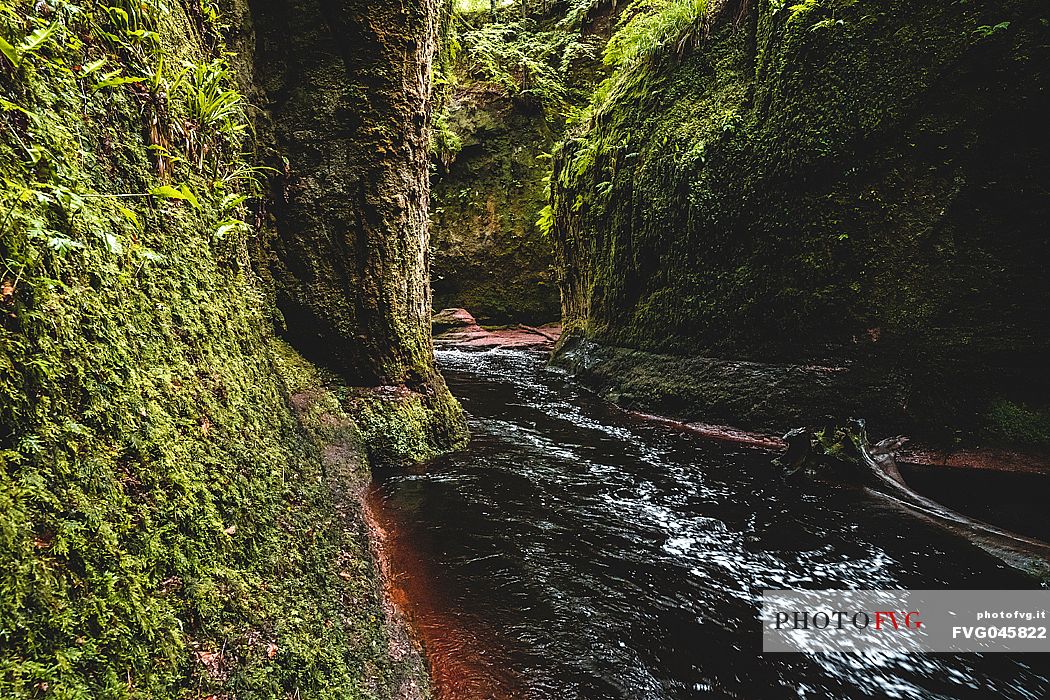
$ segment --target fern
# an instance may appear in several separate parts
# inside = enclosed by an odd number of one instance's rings
[[[218,59],[209,63],[189,64],[176,77],[171,86],[172,93],[181,94],[190,117],[181,127],[188,157],[196,158],[198,167],[203,167],[205,156],[209,151],[226,146],[235,151],[248,127],[244,111],[243,99],[239,92],[232,88],[233,80],[224,61]]]
[[[59,25],[56,21],[48,26],[36,29],[21,41],[17,47],[0,37],[0,51],[16,68],[20,66],[26,58],[40,51],[46,44]]]
[[[536,222],[537,227],[545,238],[550,238],[553,233],[555,225],[555,217],[553,209],[550,205],[546,205],[540,212],[539,218]]]
[[[604,58],[606,64],[618,68],[629,67],[650,59],[671,49],[680,54],[700,38],[707,14],[708,0],[645,0],[632,6],[621,25],[606,47]]]

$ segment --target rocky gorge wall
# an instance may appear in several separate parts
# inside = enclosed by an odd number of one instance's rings
[[[539,159],[554,148],[558,135],[541,109],[529,108],[498,91],[466,91],[446,108],[449,127],[456,132],[462,147],[445,171],[433,175],[434,199],[431,218],[434,234],[433,250],[434,308],[466,307],[485,324],[542,323],[559,318],[560,306],[552,246],[535,222],[546,203],[549,163]]]
[[[428,133],[430,122],[431,65],[436,49],[437,3],[389,3],[253,0],[249,3],[256,40],[253,63],[261,110],[256,122],[262,138],[259,159],[272,169],[271,190],[259,255],[273,289],[285,334],[312,359],[334,369],[352,385],[369,389],[353,396],[365,430],[388,456],[421,459],[460,444],[467,433],[461,412],[434,366],[430,330]]]
[[[596,94],[586,131],[566,143],[556,158],[552,202],[566,335],[559,359],[623,404],[689,418],[774,430],[833,414],[867,415],[873,432],[905,429],[944,440],[984,440],[1041,445],[1050,444],[1050,414],[1047,407],[1050,282],[1043,271],[1050,259],[1050,243],[1041,231],[1050,206],[1048,170],[1047,20],[1036,2],[945,3],[809,0],[798,2],[714,2],[682,26],[638,5],[625,11],[634,21],[619,34],[617,71]],[[703,3],[666,2],[657,5],[692,12]]]
[[[432,266],[435,309],[458,307],[467,309],[484,325],[519,323],[540,325],[558,320],[561,313],[553,247],[541,220],[548,197],[551,153],[564,136],[569,116],[585,104],[602,74],[601,53],[615,19],[615,5],[601,0],[569,0],[530,5],[524,16],[521,8],[504,6],[494,17],[488,8],[461,13],[449,2],[438,67],[441,85],[432,182]]]
[[[0,697],[79,697],[423,697],[428,690],[422,662],[386,606],[360,503],[370,459],[417,459],[461,442],[462,416],[434,369],[430,347],[426,257],[426,68],[434,21],[428,4],[345,3],[328,19],[328,4],[298,8],[298,25],[272,16],[284,5],[182,2],[16,2],[0,5],[0,393]],[[253,59],[281,41],[307,75],[285,84],[285,64],[267,64],[259,93],[254,86]],[[327,63],[335,31],[357,31],[351,53]],[[319,90],[313,97],[290,90],[295,84]]]

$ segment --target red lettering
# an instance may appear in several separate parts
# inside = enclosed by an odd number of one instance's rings
[[[892,624],[894,630],[899,630],[899,625],[894,611],[875,611],[875,630],[881,630],[884,616],[887,616]]]
[[[919,618],[921,612],[915,611],[910,611],[905,616],[905,627],[917,629],[921,628],[923,622]]]

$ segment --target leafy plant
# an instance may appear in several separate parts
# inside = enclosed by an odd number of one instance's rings
[[[40,27],[31,33],[16,46],[0,37],[0,51],[11,63],[16,68],[20,66],[26,58],[38,52],[43,48],[59,26],[59,22],[54,22],[46,27]]]
[[[632,6],[606,48],[604,58],[606,64],[617,68],[630,67],[671,49],[681,54],[701,37],[708,7],[708,0],[646,0]]]
[[[493,21],[491,13],[456,13],[443,31],[441,65],[442,80],[444,85],[453,85],[461,78],[471,81],[488,83],[511,95],[531,98],[541,105],[549,117],[561,116],[578,95],[570,95],[570,70],[579,60],[593,58],[597,52],[597,38],[582,36],[578,21],[551,23],[544,13],[549,10],[549,3],[541,2],[533,4],[534,16],[523,10],[519,18]],[[585,12],[597,5],[598,0],[571,0]]]
[[[245,129],[242,99],[237,91],[229,87],[233,82],[224,60],[218,59],[209,63],[187,66],[174,82],[173,88],[183,94],[192,117],[203,126],[225,132],[231,135],[240,133]]]
[[[803,1],[793,5],[788,8],[789,11],[788,22],[796,22],[801,20],[819,7],[819,0],[801,0]]]
[[[1004,21],[993,25],[982,25],[973,30],[973,35],[977,38],[986,38],[1004,30],[1008,29],[1011,23],[1008,21]]]
[[[717,123],[720,131],[727,133],[733,133],[740,127],[742,120],[739,114],[736,110],[725,110],[717,117]]]
[[[233,233],[247,233],[251,231],[251,227],[246,223],[238,219],[226,219],[219,223],[214,233],[214,239],[218,241],[223,239]]]
[[[449,124],[447,114],[444,110],[440,110],[434,116],[430,146],[431,153],[445,168],[449,167],[462,148],[462,140]]]
[[[247,127],[242,98],[239,92],[232,88],[233,81],[225,61],[217,59],[207,63],[187,65],[174,80],[171,87],[173,93],[181,95],[190,115],[182,128],[187,154],[191,157],[196,157],[198,167],[203,167],[204,159],[211,147],[221,145],[238,146]]]
[[[558,26],[563,29],[580,29],[587,19],[596,8],[601,5],[603,0],[573,0],[570,4]]]
[[[113,49],[119,50],[140,63],[145,63],[147,57],[158,49],[160,38],[156,31],[156,16],[159,10],[153,6],[155,2],[148,3],[140,0],[119,0],[112,6],[105,7],[105,18],[104,27],[99,27],[98,32]]]
[[[546,106],[564,102],[566,95],[565,81],[559,70],[559,58],[568,39],[564,32],[538,31],[534,20],[522,20],[517,22],[491,23],[463,34],[462,41],[470,72],[477,78],[496,84],[512,94],[526,94],[534,96]]]
[[[139,83],[143,82],[147,79],[140,77],[121,76],[123,69],[117,69],[113,71],[103,75],[100,81],[92,85],[92,92],[96,92],[104,88],[118,86],[126,84]]]
[[[73,250],[86,248],[82,242],[76,241],[61,235],[51,236],[47,241],[47,246],[61,256]]]
[[[540,212],[539,218],[535,223],[544,237],[549,238],[552,236],[555,224],[555,215],[552,207],[548,203]]]
[[[184,184],[178,189],[169,185],[162,185],[151,190],[149,194],[157,198],[184,201],[188,202],[194,209],[201,209],[201,204],[188,185]]]

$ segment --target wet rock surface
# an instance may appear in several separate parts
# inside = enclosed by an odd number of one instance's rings
[[[478,325],[473,316],[464,309],[445,309],[434,315],[433,322],[435,346],[441,348],[457,347],[481,350],[497,348],[512,348],[543,350],[551,351],[561,336],[561,325],[552,324],[536,327],[520,324],[502,327],[488,328]]]
[[[273,170],[265,231],[258,243],[259,268],[271,286],[286,339],[311,360],[335,371],[351,385],[361,387],[402,386],[413,393],[406,401],[391,402],[378,395],[367,415],[366,435],[380,435],[411,460],[461,445],[467,436],[462,414],[434,366],[429,323],[430,310],[428,150],[432,61],[437,43],[437,3],[343,2],[257,0],[250,5],[255,37],[254,78],[262,105],[256,125],[266,146],[262,158]]]
[[[477,322],[473,315],[464,309],[456,308],[444,309],[435,313],[432,318],[432,329],[435,334],[439,334],[453,329],[478,326]]]
[[[705,357],[688,357],[651,353],[627,348],[606,346],[570,335],[558,347],[552,362],[572,372],[577,379],[624,408],[673,417],[688,422],[731,425],[741,429],[778,435],[783,433],[787,426],[814,422],[826,415],[877,415],[879,431],[899,430],[907,421],[892,375],[879,375],[853,367],[747,362]]]

